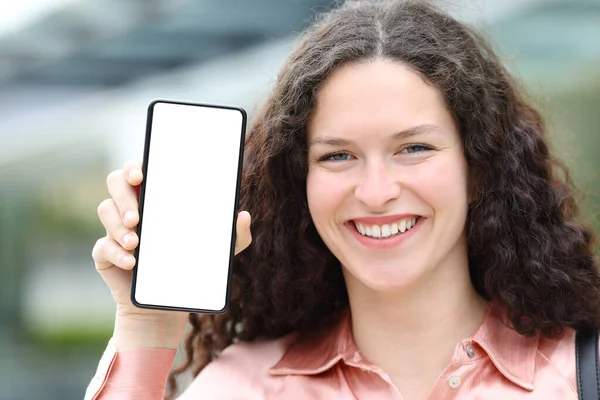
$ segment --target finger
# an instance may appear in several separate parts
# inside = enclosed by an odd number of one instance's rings
[[[143,180],[142,163],[141,161],[136,161],[134,162],[128,162],[125,164],[124,171],[126,177],[129,184],[133,186],[139,186]]]
[[[236,225],[236,232],[235,253],[236,255],[245,249],[249,246],[252,240],[251,231],[250,232],[251,216],[247,211],[243,211],[238,214]]]
[[[125,226],[123,222],[115,201],[112,199],[105,199],[98,207],[98,215],[102,224],[105,228],[108,237],[115,240],[126,250],[134,250],[138,243],[138,238],[136,233],[130,228]]]
[[[133,186],[129,184],[126,178],[124,170],[117,170],[110,173],[107,179],[107,183],[108,189],[118,209],[118,211],[125,226],[132,228],[132,227],[136,226],[139,220],[137,195]]]
[[[113,239],[107,237],[103,237],[97,241],[92,251],[92,257],[94,260],[96,269],[100,272],[106,270],[115,266],[124,270],[131,270],[135,265],[135,258],[131,253],[125,250]]]

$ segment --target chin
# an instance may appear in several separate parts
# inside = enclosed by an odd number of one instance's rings
[[[388,263],[372,264],[367,263],[354,267],[344,267],[344,273],[347,282],[352,279],[351,285],[357,286],[362,286],[374,292],[389,293],[396,293],[404,291],[412,287],[418,283],[424,275],[420,268],[416,268],[416,265],[412,262],[409,268],[404,268],[396,261],[392,265]]]

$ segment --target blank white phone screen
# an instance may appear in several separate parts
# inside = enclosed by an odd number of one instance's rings
[[[195,310],[201,312],[222,311],[227,303],[228,283],[232,251],[238,178],[246,116],[243,110],[216,107],[155,102],[151,106],[150,134],[146,138],[145,161],[147,168],[141,202],[140,242],[137,253],[137,262],[132,289],[132,299],[140,306]]]

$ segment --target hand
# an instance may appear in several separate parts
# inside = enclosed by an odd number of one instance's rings
[[[136,308],[131,302],[130,298],[132,270],[135,265],[133,253],[139,242],[136,232],[136,228],[139,221],[137,188],[143,181],[141,162],[127,164],[123,169],[113,171],[108,175],[107,186],[111,197],[101,202],[97,210],[101,222],[106,230],[106,235],[98,240],[93,248],[92,255],[97,270],[109,288],[117,306],[117,318],[115,322],[115,340],[121,344],[120,349],[134,347],[176,347],[180,341],[189,313]],[[236,255],[248,247],[252,240],[250,230],[250,214],[242,210],[237,218],[235,251]]]

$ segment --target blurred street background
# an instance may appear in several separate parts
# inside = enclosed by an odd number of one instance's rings
[[[251,120],[301,31],[317,14],[334,6],[330,0],[18,0],[0,4],[0,400],[81,399],[112,330],[114,307],[109,293],[94,268],[90,253],[96,240],[104,235],[96,214],[96,206],[107,196],[105,179],[108,172],[142,156],[147,103],[155,98],[164,98],[244,106]],[[574,180],[586,196],[584,218],[599,230],[600,194],[600,0],[454,0],[445,2],[452,14],[479,27],[493,42],[511,71],[515,72],[548,119],[554,149],[572,169]]]

